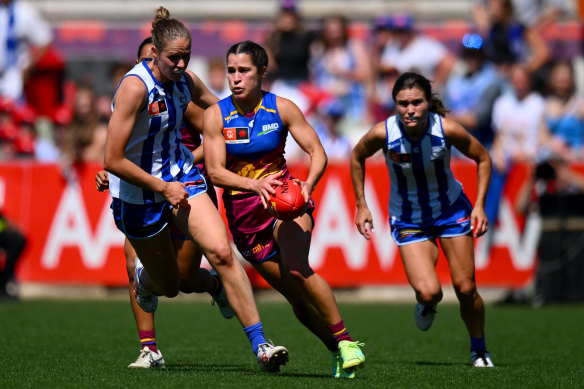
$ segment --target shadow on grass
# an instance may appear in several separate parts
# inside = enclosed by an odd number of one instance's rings
[[[328,379],[332,378],[328,375],[317,374],[313,374],[305,373],[307,374],[299,373],[291,373],[281,372],[277,375],[281,376],[293,378],[313,378]]]
[[[171,365],[167,365],[165,369],[157,370],[163,372],[220,372],[224,373],[231,372],[239,374],[248,374],[252,375],[263,374],[267,376],[278,376],[294,378],[318,378],[329,379],[329,375],[306,373],[289,373],[285,372],[273,373],[262,372],[258,369],[251,368],[247,365],[225,364],[173,364]]]
[[[469,365],[464,363],[456,362],[450,362],[430,361],[412,361],[410,362],[405,363],[407,364],[411,364],[419,366],[471,366]]]
[[[247,366],[231,364],[176,364],[168,365],[167,363],[166,369],[162,369],[159,371],[178,372],[193,371],[206,372],[216,372],[214,371],[228,372],[230,371],[240,373],[250,369]]]

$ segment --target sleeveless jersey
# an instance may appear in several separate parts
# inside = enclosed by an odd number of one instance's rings
[[[264,91],[262,99],[255,109],[253,117],[246,117],[236,105],[230,96],[219,101],[223,122],[223,132],[227,153],[226,168],[231,171],[241,176],[256,179],[260,179],[266,176],[283,170],[287,171],[286,162],[283,156],[288,129],[284,125],[277,111],[276,100],[276,95]],[[241,193],[233,190],[225,189],[224,195],[233,195]]]
[[[125,151],[125,157],[150,174],[167,182],[175,181],[178,174],[189,172],[193,165],[193,156],[187,147],[181,143],[180,129],[184,113],[191,98],[191,90],[184,74],[178,82],[172,82],[164,85],[154,78],[146,62],[144,60],[127,73],[124,78],[132,76],[138,77],[145,84],[147,92],[147,104],[138,114]],[[110,173],[109,178],[111,196],[129,203],[140,204],[147,204],[165,201],[162,195],[131,184]]]
[[[443,132],[441,119],[438,114],[430,113],[428,117],[428,125],[424,134],[419,140],[413,141],[409,140],[402,130],[402,126],[396,114],[385,121],[387,138],[384,152],[390,178],[390,189],[389,214],[392,219],[417,224],[429,224],[442,215],[448,208],[462,194],[462,186],[454,177],[450,168],[450,147],[447,143]]]

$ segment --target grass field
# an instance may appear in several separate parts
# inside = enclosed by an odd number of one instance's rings
[[[354,338],[365,343],[366,366],[355,380],[335,380],[330,377],[330,354],[320,342],[296,321],[287,304],[276,302],[258,302],[267,336],[290,349],[290,361],[279,374],[266,374],[259,371],[249,345],[237,320],[224,320],[213,306],[202,302],[162,300],[157,313],[157,338],[167,364],[166,370],[132,370],[125,368],[138,355],[139,345],[128,302],[117,301],[26,301],[18,303],[0,303],[0,388],[328,388],[347,387],[370,388],[480,388],[556,388],[583,387],[584,355],[583,337],[584,321],[584,305],[548,305],[538,308],[521,305],[487,305],[487,344],[496,365],[496,369],[478,369],[470,367],[467,335],[454,304],[441,304],[433,328],[427,332],[420,332],[413,323],[413,304],[340,303],[341,310]]]

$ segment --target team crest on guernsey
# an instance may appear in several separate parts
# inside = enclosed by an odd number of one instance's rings
[[[445,147],[441,146],[435,146],[437,147],[432,147],[431,152],[431,160],[434,161],[439,160],[444,158],[446,154],[446,150]]]
[[[224,128],[223,132],[226,145],[227,144],[231,144],[250,143],[250,133],[249,128],[245,127],[231,127],[229,128]]]
[[[160,101],[156,101],[149,104],[148,109],[149,116],[159,116],[163,114],[168,111],[167,106],[165,100],[158,100]]]

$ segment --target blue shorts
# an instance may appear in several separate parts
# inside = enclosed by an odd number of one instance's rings
[[[135,204],[126,202],[117,198],[113,198],[111,206],[115,222],[118,229],[124,233],[127,237],[137,239],[146,239],[155,235],[169,224],[172,206],[167,201],[148,204]],[[179,174],[176,180],[185,184],[189,199],[206,192],[207,186],[205,179],[201,172],[197,167],[193,167],[187,174]]]
[[[466,235],[471,231],[470,221],[470,217],[472,210],[472,205],[464,193],[449,207],[446,213],[431,223],[427,224],[416,224],[390,219],[391,234],[393,239],[398,246],[434,239],[438,237],[452,237]]]

